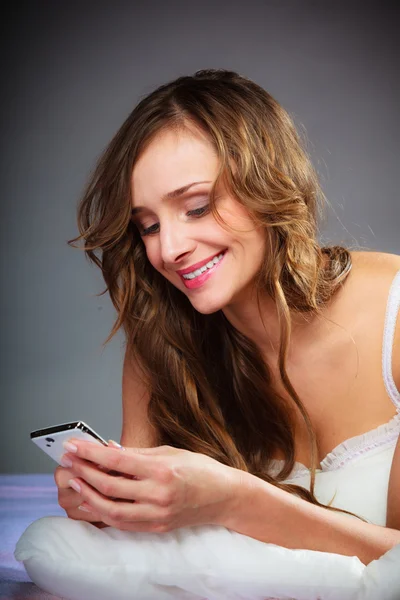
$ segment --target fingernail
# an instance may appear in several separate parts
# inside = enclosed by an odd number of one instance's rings
[[[84,504],[83,504],[79,506],[78,505],[78,509],[83,511],[86,512],[92,512],[91,507],[90,509],[88,504],[87,506],[85,502]]]
[[[65,441],[64,443],[63,441],[63,447],[67,450],[71,452],[72,452],[76,453],[78,449],[75,445],[69,442]]]
[[[62,455],[60,462],[63,467],[72,467],[72,461],[64,455],[63,457]]]
[[[110,445],[110,444],[115,446],[116,447],[120,449],[125,449],[124,447],[117,442],[113,440],[109,439],[111,440],[108,440],[108,444]]]
[[[71,479],[71,480],[68,481],[68,485],[73,488],[73,489],[79,493],[81,492],[81,487],[78,482],[75,482],[77,481]]]

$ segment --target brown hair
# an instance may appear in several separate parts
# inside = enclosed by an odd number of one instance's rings
[[[72,245],[83,238],[86,255],[101,268],[107,287],[118,316],[106,344],[122,326],[132,358],[142,370],[150,392],[149,419],[158,434],[158,442],[206,454],[225,464],[251,473],[314,504],[333,510],[339,509],[321,504],[314,495],[315,471],[317,464],[316,438],[309,416],[287,375],[285,365],[291,330],[291,310],[307,313],[319,313],[344,280],[351,267],[350,253],[343,247],[321,248],[317,241],[317,223],[324,198],[315,172],[289,115],[263,88],[236,73],[222,70],[203,70],[161,86],[140,101],[119,130],[101,157],[80,203],[78,211],[79,236],[67,242]],[[282,483],[291,473],[295,463],[293,408],[274,388],[270,371],[255,343],[232,326],[221,310],[209,315],[198,314],[185,295],[155,270],[147,259],[143,241],[131,218],[130,182],[133,168],[139,156],[156,135],[166,128],[186,128],[190,123],[207,134],[220,159],[220,169],[211,191],[210,204],[214,217],[221,222],[215,203],[215,190],[222,177],[231,194],[249,211],[256,223],[264,228],[270,243],[256,281],[258,293],[267,292],[275,301],[280,319],[279,371],[284,387],[303,417],[310,438],[311,460],[310,492],[299,485]],[[267,473],[277,449],[285,455],[283,469],[274,477]]]

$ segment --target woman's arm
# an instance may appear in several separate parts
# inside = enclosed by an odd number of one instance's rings
[[[250,474],[237,470],[236,491],[230,505],[224,513],[219,524],[229,529],[259,540],[292,549],[307,549],[358,557],[366,565],[378,558],[400,542],[400,531],[367,523],[341,513],[330,511],[312,504],[283,490],[277,488]]]
[[[127,349],[124,360],[122,378],[122,426],[121,443],[123,446],[139,448],[157,446],[157,435],[155,430],[150,423],[148,417],[148,411],[149,395],[148,390],[142,379],[140,372]]]
[[[121,442],[123,446],[139,448],[142,447],[152,447],[157,445],[157,439],[156,434],[149,422],[147,412],[149,397],[147,388],[143,383],[128,350],[126,351],[124,359],[122,375],[122,410],[123,416]],[[91,523],[98,528],[110,527],[109,525],[103,522]]]

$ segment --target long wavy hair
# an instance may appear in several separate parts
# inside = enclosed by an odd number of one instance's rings
[[[105,345],[121,327],[125,334],[129,354],[141,370],[149,391],[148,419],[157,434],[158,444],[165,444],[205,454],[229,466],[249,472],[278,487],[326,509],[349,513],[319,502],[314,494],[317,449],[316,436],[306,409],[291,383],[285,367],[291,332],[291,312],[318,314],[344,281],[351,267],[350,253],[343,247],[321,247],[317,240],[317,225],[325,199],[308,155],[289,115],[263,88],[234,72],[223,70],[203,70],[163,85],[142,99],[126,120],[100,158],[78,207],[79,236],[67,242],[73,246],[82,239],[87,257],[101,268],[108,292],[117,312],[117,318]],[[193,124],[207,135],[219,158],[220,168],[210,194],[210,205],[214,217],[222,223],[215,201],[215,191],[222,177],[230,194],[247,209],[257,225],[264,228],[267,240],[265,256],[255,282],[258,295],[268,293],[277,306],[280,324],[279,373],[290,402],[276,391],[270,369],[256,344],[233,326],[221,310],[209,315],[198,314],[185,295],[154,269],[148,260],[142,238],[131,218],[132,203],[130,185],[133,168],[139,157],[156,135],[166,129],[181,129]],[[309,434],[311,473],[310,491],[298,485],[285,483],[295,464],[295,454],[293,409],[297,406]],[[269,472],[277,450],[285,457],[282,469],[273,477]]]

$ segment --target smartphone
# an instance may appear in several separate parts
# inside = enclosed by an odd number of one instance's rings
[[[63,442],[73,438],[96,442],[103,445],[108,446],[108,444],[105,440],[83,421],[74,421],[37,430],[30,432],[30,438],[35,444],[59,464],[62,456],[68,451],[63,446]]]

